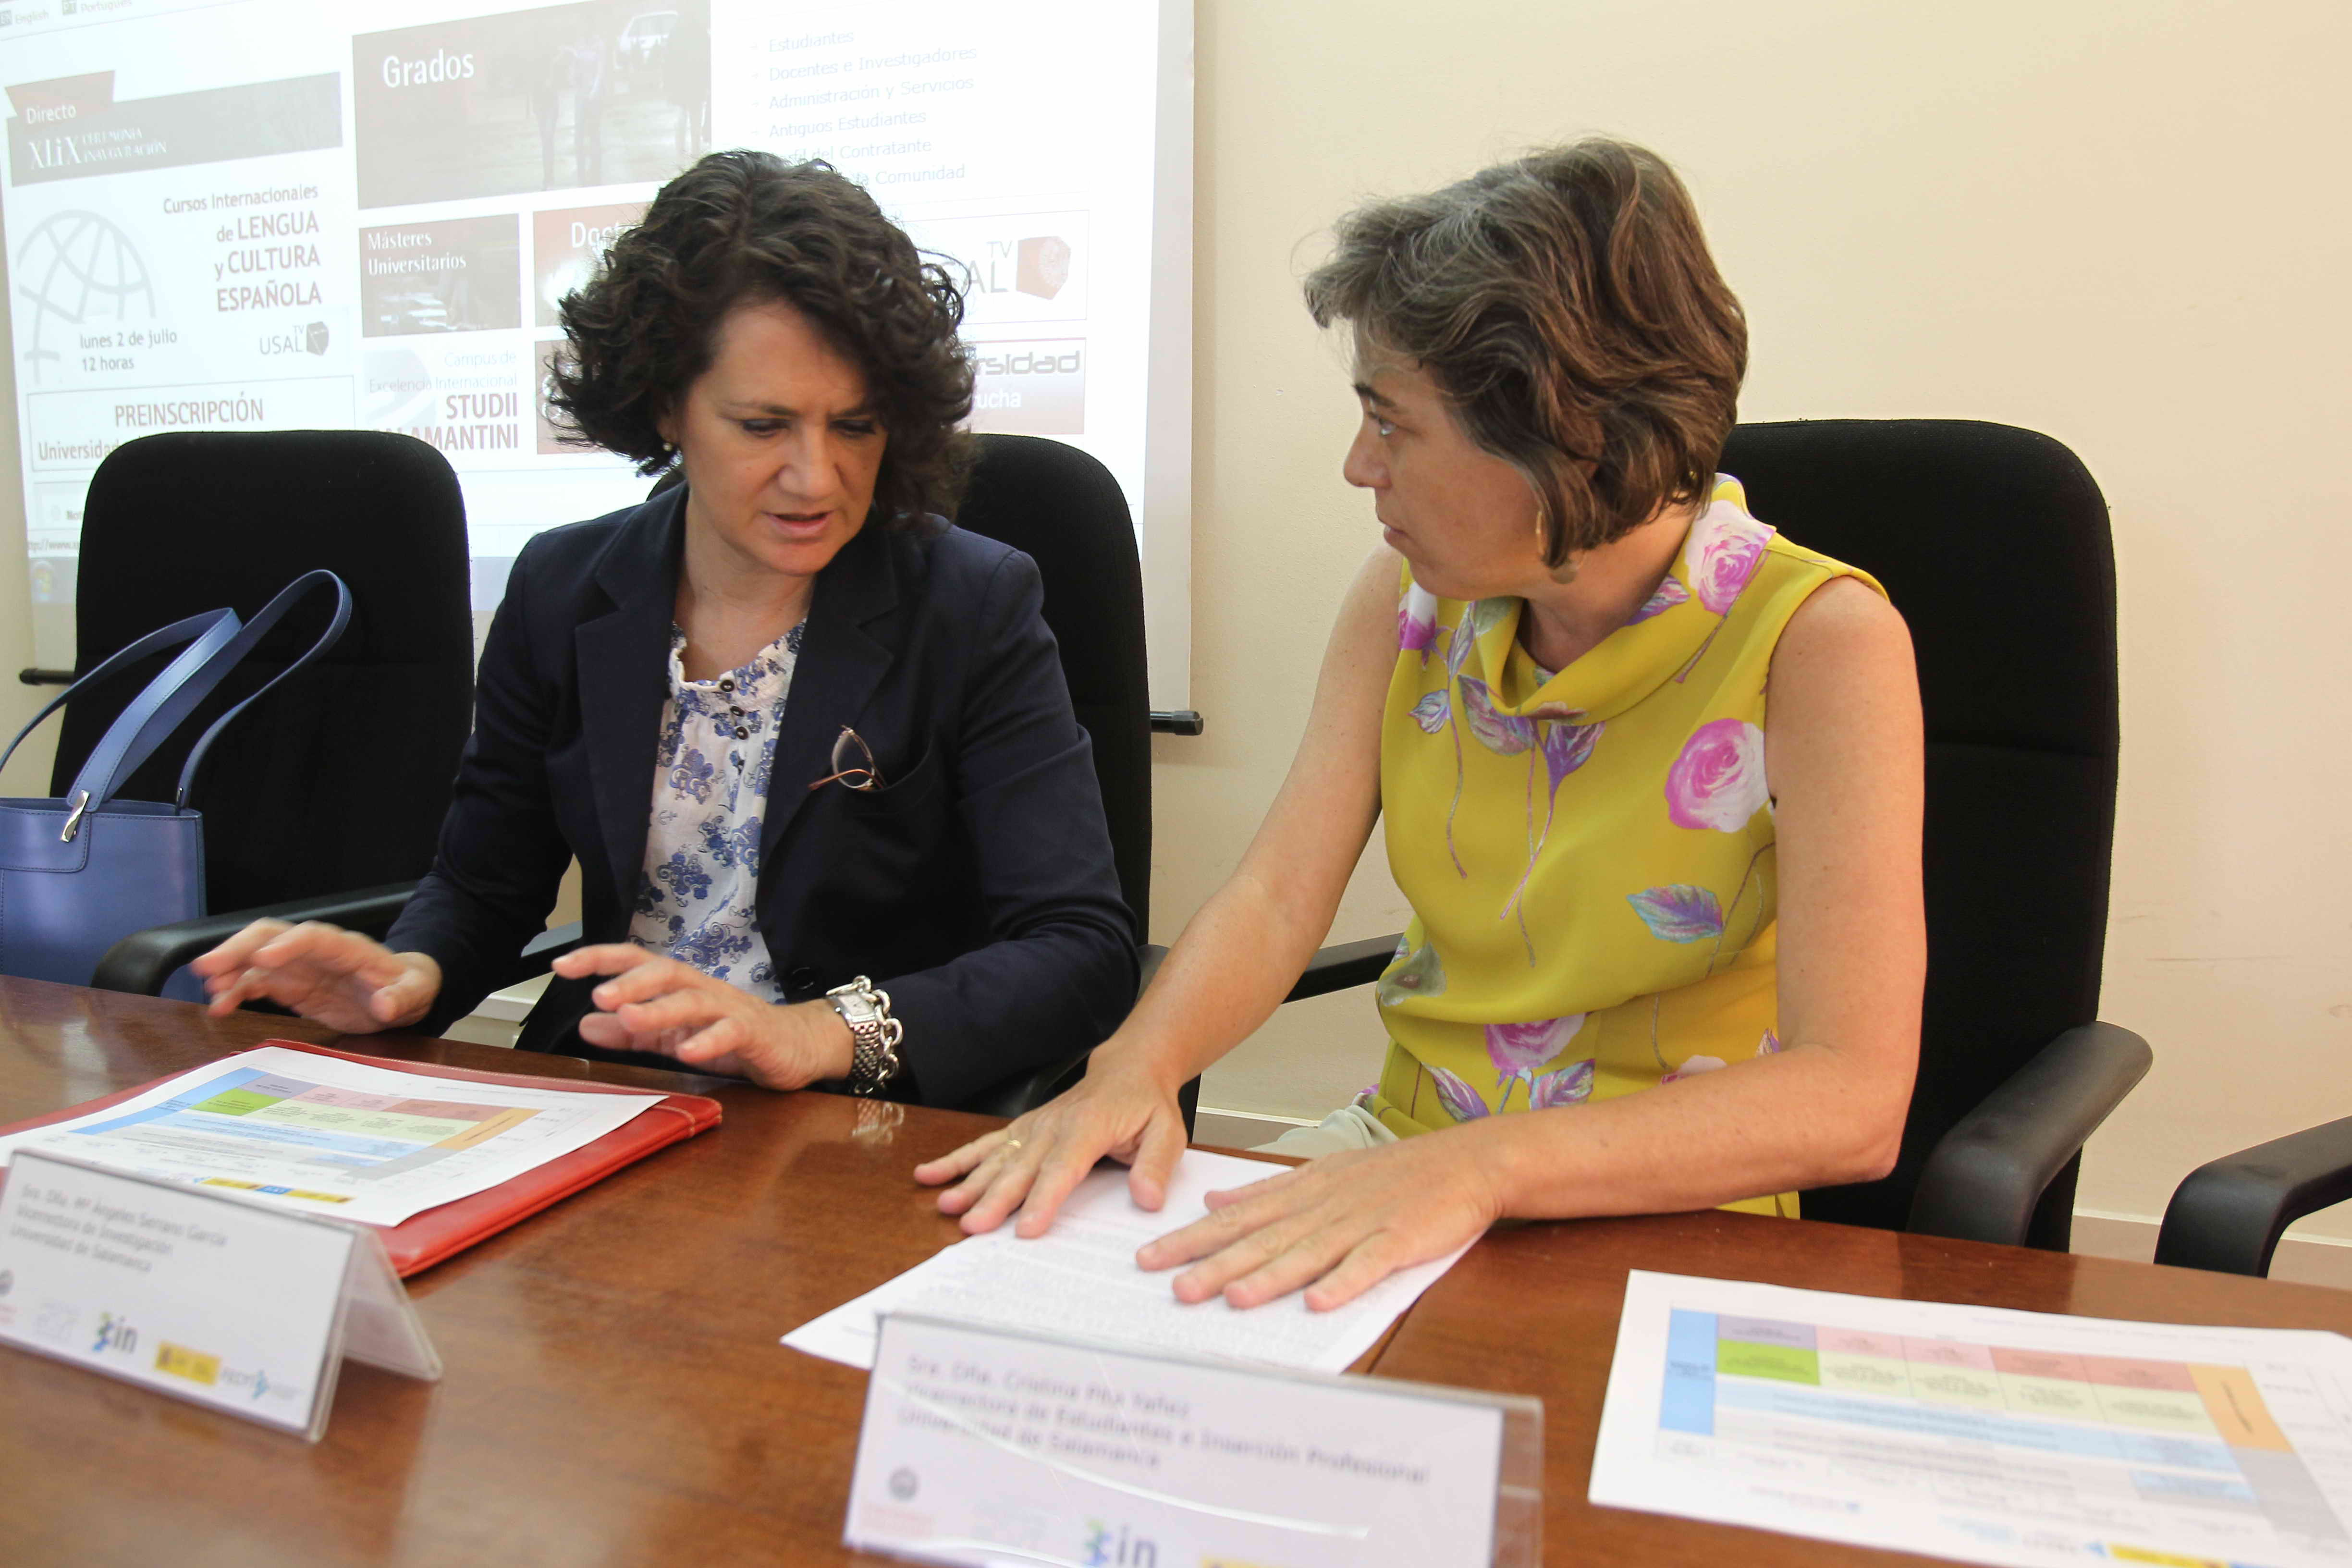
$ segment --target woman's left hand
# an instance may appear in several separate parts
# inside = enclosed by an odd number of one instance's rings
[[[1193,1263],[1172,1285],[1179,1300],[1196,1303],[1220,1293],[1237,1309],[1255,1306],[1304,1287],[1306,1305],[1318,1311],[1338,1308],[1398,1269],[1444,1256],[1480,1236],[1501,1214],[1492,1172],[1478,1157],[1478,1140],[1451,1133],[1432,1133],[1381,1148],[1337,1153],[1250,1185],[1209,1194],[1210,1216],[1146,1245],[1137,1262],[1149,1271]]]
[[[744,1078],[772,1089],[794,1089],[817,1080],[846,1077],[852,1069],[854,1037],[835,1009],[822,1002],[786,1005],[771,1004],[681,962],[624,942],[583,947],[557,958],[551,967],[566,979],[600,973],[614,976],[591,993],[597,1011],[583,1018],[578,1030],[584,1042],[602,1048],[646,1051],[668,1055],[688,1068]]]

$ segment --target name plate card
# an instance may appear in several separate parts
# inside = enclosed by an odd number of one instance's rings
[[[935,1563],[1099,1565],[1132,1568],[1537,1568],[1540,1554],[1541,1404],[1534,1400],[1397,1382],[1265,1369],[901,1313],[883,1318],[845,1526],[845,1545]]]
[[[411,1376],[437,1380],[442,1367],[373,1228],[261,1205],[228,1191],[187,1187],[102,1169],[46,1152],[19,1149],[0,1194],[0,1341],[316,1440],[324,1434],[341,1363],[347,1355]]]

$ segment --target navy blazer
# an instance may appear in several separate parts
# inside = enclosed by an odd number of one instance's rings
[[[863,973],[890,994],[910,1088],[927,1104],[958,1105],[1012,1075],[1087,1050],[1115,1029],[1134,1000],[1138,939],[1118,883],[1087,734],[1076,722],[1033,561],[1005,545],[934,521],[912,531],[861,530],[818,576],[780,727],[762,830],[756,920],[789,1001],[810,1000]],[[543,927],[567,860],[582,864],[584,937],[591,942],[626,941],[646,850],[683,536],[683,486],[631,509],[536,535],[518,558],[480,658],[476,717],[432,870],[386,937],[388,946],[432,954],[446,978],[426,1029],[470,1012]],[[524,1028],[525,1047],[677,1067],[669,1058],[597,1050],[576,1036],[593,982],[557,978]],[[845,724],[869,743],[887,788],[864,794],[834,783],[813,792]]]

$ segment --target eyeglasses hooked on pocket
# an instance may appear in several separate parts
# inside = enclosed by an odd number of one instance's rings
[[[832,773],[811,783],[808,788],[812,793],[837,781],[848,789],[861,793],[874,793],[887,788],[870,748],[854,729],[844,725],[832,749],[831,761]]]

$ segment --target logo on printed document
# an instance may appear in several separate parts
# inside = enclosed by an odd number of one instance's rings
[[[1114,1528],[1100,1520],[1087,1520],[1088,1534],[1083,1544],[1083,1562],[1089,1568],[1158,1568],[1157,1546],[1150,1539],[1136,1537],[1125,1523]]]

